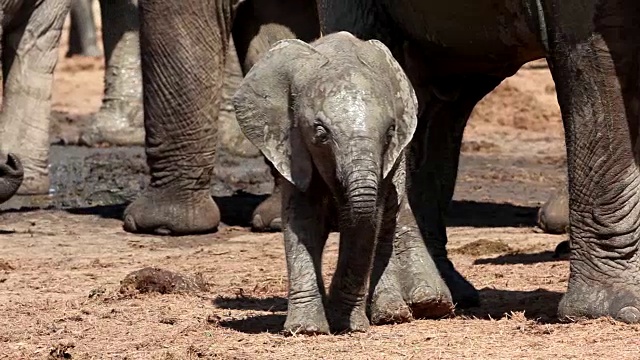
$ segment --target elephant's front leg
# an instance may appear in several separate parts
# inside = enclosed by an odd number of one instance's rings
[[[330,297],[328,309],[332,332],[366,331],[369,327],[369,320],[366,314],[366,309],[368,290],[376,244],[379,223],[377,214],[373,213],[356,219],[340,219],[340,236],[339,257],[337,267],[330,289]]]
[[[149,186],[126,210],[124,216],[124,226],[127,231],[138,232],[156,232],[166,234],[186,234],[212,231],[218,226],[220,218],[219,211],[210,194],[210,187],[213,170],[217,136],[216,120],[219,112],[226,50],[228,43],[233,8],[231,2],[190,0],[181,2],[144,0],[139,2],[141,20],[140,39],[144,91],[143,95],[147,161],[149,165],[151,178]]]
[[[550,66],[556,85],[564,122],[568,158],[571,259],[568,288],[559,306],[559,315],[563,318],[597,317],[608,316],[630,323],[640,323],[640,186],[639,151],[640,87],[638,79],[640,44],[640,30],[636,21],[640,16],[640,8],[636,1],[624,1],[602,2],[588,1],[578,17],[571,7],[554,6],[560,12],[554,15],[551,29],[556,34],[560,34],[551,51]]]
[[[312,186],[308,192],[302,193],[291,184],[287,182],[283,184],[283,195],[282,200],[285,249],[289,283],[288,306],[288,312],[283,331],[293,334],[308,334],[329,333],[329,326],[325,315],[324,304],[325,291],[322,277],[321,266],[322,253],[329,233],[327,222],[327,199],[322,199],[323,191],[318,191]]]
[[[0,151],[4,154],[12,152],[18,155],[24,167],[24,180],[17,194],[48,194],[50,185],[48,165],[49,145],[49,121],[51,106],[53,72],[59,56],[57,52],[63,24],[69,8],[69,0],[46,0],[40,2],[30,15],[24,17],[27,21],[17,28],[5,33],[3,37],[2,60],[4,87],[3,107],[0,116]],[[28,5],[25,10],[31,10]]]
[[[446,247],[447,239],[445,220],[446,213],[453,195],[457,175],[461,143],[465,125],[476,103],[500,83],[502,78],[483,76],[470,77],[446,79],[442,83],[454,84],[455,91],[444,92],[441,88],[432,84],[423,88],[416,86],[416,91],[421,93],[424,110],[419,120],[418,128],[411,145],[410,154],[412,165],[410,175],[409,200],[418,225],[427,247],[452,294],[456,306],[463,307],[475,306],[479,304],[479,293],[454,267],[448,256]]]
[[[371,301],[371,321],[375,324],[410,322],[413,318],[439,318],[451,314],[453,310],[451,295],[425,245],[407,198],[405,188],[405,172],[401,167],[394,179],[394,190],[388,195],[382,222],[371,281],[372,292]],[[406,165],[402,162],[402,168]]]

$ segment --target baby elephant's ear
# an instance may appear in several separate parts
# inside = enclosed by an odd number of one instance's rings
[[[281,175],[301,190],[306,190],[310,182],[312,171],[311,159],[300,137],[299,131],[293,127],[292,101],[291,86],[294,74],[313,60],[312,55],[318,55],[315,49],[305,42],[294,39],[278,41],[252,68],[243,80],[234,96],[233,101],[237,120],[241,129],[245,135],[265,156],[274,166]]]
[[[396,104],[395,123],[395,132],[384,158],[383,171],[383,176],[386,177],[393,168],[400,155],[410,142],[416,130],[417,122],[418,101],[414,89],[402,67],[396,60],[389,49],[381,42],[377,40],[370,40],[367,42],[373,45],[382,52],[383,59],[388,68],[387,72],[391,78],[392,89]]]

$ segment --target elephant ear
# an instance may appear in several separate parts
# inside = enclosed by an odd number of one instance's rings
[[[303,192],[308,188],[312,173],[312,165],[310,156],[306,148],[293,118],[291,89],[295,74],[310,64],[313,55],[319,55],[315,49],[305,42],[295,39],[277,41],[272,48],[256,63],[244,78],[233,98],[233,103],[239,125],[245,135],[265,156],[282,176]]]
[[[381,69],[381,73],[390,75],[392,90],[395,102],[395,130],[383,160],[383,175],[385,179],[394,167],[399,157],[410,142],[416,130],[417,122],[418,101],[414,89],[402,67],[396,60],[389,49],[381,42],[377,40],[370,40],[366,42],[372,45],[378,50],[382,52],[382,58],[375,57],[378,61],[382,60]]]

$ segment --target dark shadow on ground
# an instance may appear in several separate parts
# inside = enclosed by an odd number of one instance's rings
[[[496,227],[506,227],[535,226],[537,208],[533,207],[521,206],[504,203],[500,204],[486,202],[464,201],[453,201],[447,221],[447,226]],[[220,210],[222,223],[231,226],[249,227],[251,222],[251,216],[255,208],[269,196],[267,195],[257,195],[242,191],[238,191],[230,196],[213,196]],[[102,203],[84,207],[62,207],[70,213],[80,215],[96,215],[104,218],[121,220],[124,211],[128,203],[120,201],[120,197],[106,197],[108,203]],[[25,206],[19,209],[7,209],[6,212],[15,212],[32,211],[40,209],[53,209],[58,207],[52,205],[51,200],[44,200],[40,203],[26,197],[22,200],[15,199]]]
[[[282,297],[277,297],[259,298],[248,296],[235,296],[231,297],[227,296],[218,296],[213,301],[213,303],[216,307],[224,309],[237,310],[264,311],[270,311],[274,312],[279,311],[287,311],[287,299]]]
[[[538,253],[512,253],[500,255],[493,258],[483,258],[474,260],[474,265],[486,264],[499,265],[526,264],[530,264],[548,262],[563,261],[568,260],[564,257],[554,257],[554,251],[543,251]]]
[[[255,195],[247,192],[239,191],[231,196],[219,197],[213,197],[220,210],[221,216],[221,221],[225,224],[231,226],[240,226],[247,227],[251,226],[251,216],[256,207],[266,199],[269,195]]]
[[[221,222],[230,226],[238,226],[249,227],[251,222],[251,216],[255,208],[263,201],[267,198],[267,195],[255,195],[244,192],[239,192],[231,196],[219,197],[213,197],[219,208],[221,213]],[[124,211],[128,204],[118,204],[116,205],[101,205],[89,207],[64,209],[69,213],[79,215],[96,215],[105,218],[122,220]],[[21,210],[8,210],[11,211],[23,211]],[[33,210],[38,208],[30,208]]]
[[[244,333],[253,334],[267,332],[274,333],[282,331],[286,316],[285,314],[274,314],[263,314],[257,315],[251,314],[247,317],[239,318],[231,318],[227,319],[223,318],[217,320],[217,325],[223,327],[232,329]],[[248,296],[235,296],[231,297],[219,296],[213,300],[213,305],[222,309],[253,311],[287,312],[287,299],[282,297],[277,297],[259,298]]]
[[[528,319],[547,324],[558,323],[557,312],[557,307],[563,294],[558,292],[541,289],[530,291],[518,291],[484,288],[479,290],[481,302],[481,307],[455,311],[457,315],[461,315],[485,319],[499,319],[512,312],[524,312],[524,316]]]
[[[538,207],[520,206],[507,203],[496,203],[469,201],[464,201],[453,201],[449,210],[447,220],[447,226],[495,227],[510,227],[535,226]]]
[[[217,322],[217,325],[226,328],[249,334],[255,334],[268,332],[269,333],[281,333],[287,316],[283,314],[268,314],[266,315],[260,315],[239,319],[222,319]]]
[[[78,215],[94,215],[99,216],[103,218],[110,219],[116,219],[121,220],[123,216],[123,213],[127,205],[125,204],[119,204],[115,205],[101,205],[90,207],[78,208],[74,208],[66,209],[67,213]]]
[[[480,307],[456,311],[457,315],[489,320],[502,318],[509,315],[513,312],[523,312],[526,318],[542,324],[551,324],[561,322],[557,317],[557,308],[563,293],[541,289],[530,291],[518,291],[484,288],[479,290],[482,305]],[[213,300],[213,305],[221,309],[244,310],[249,312],[248,316],[240,318],[218,319],[216,323],[220,326],[251,334],[265,332],[281,332],[286,316],[282,314],[250,314],[255,311],[287,312],[287,298],[279,297],[257,298],[248,296],[224,297],[220,296]]]

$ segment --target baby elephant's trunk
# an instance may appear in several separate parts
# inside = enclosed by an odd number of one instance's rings
[[[346,205],[350,218],[354,221],[364,220],[368,218],[373,219],[377,212],[378,189],[379,181],[379,170],[376,165],[372,160],[362,160],[351,163],[352,166],[346,177],[347,203]]]

